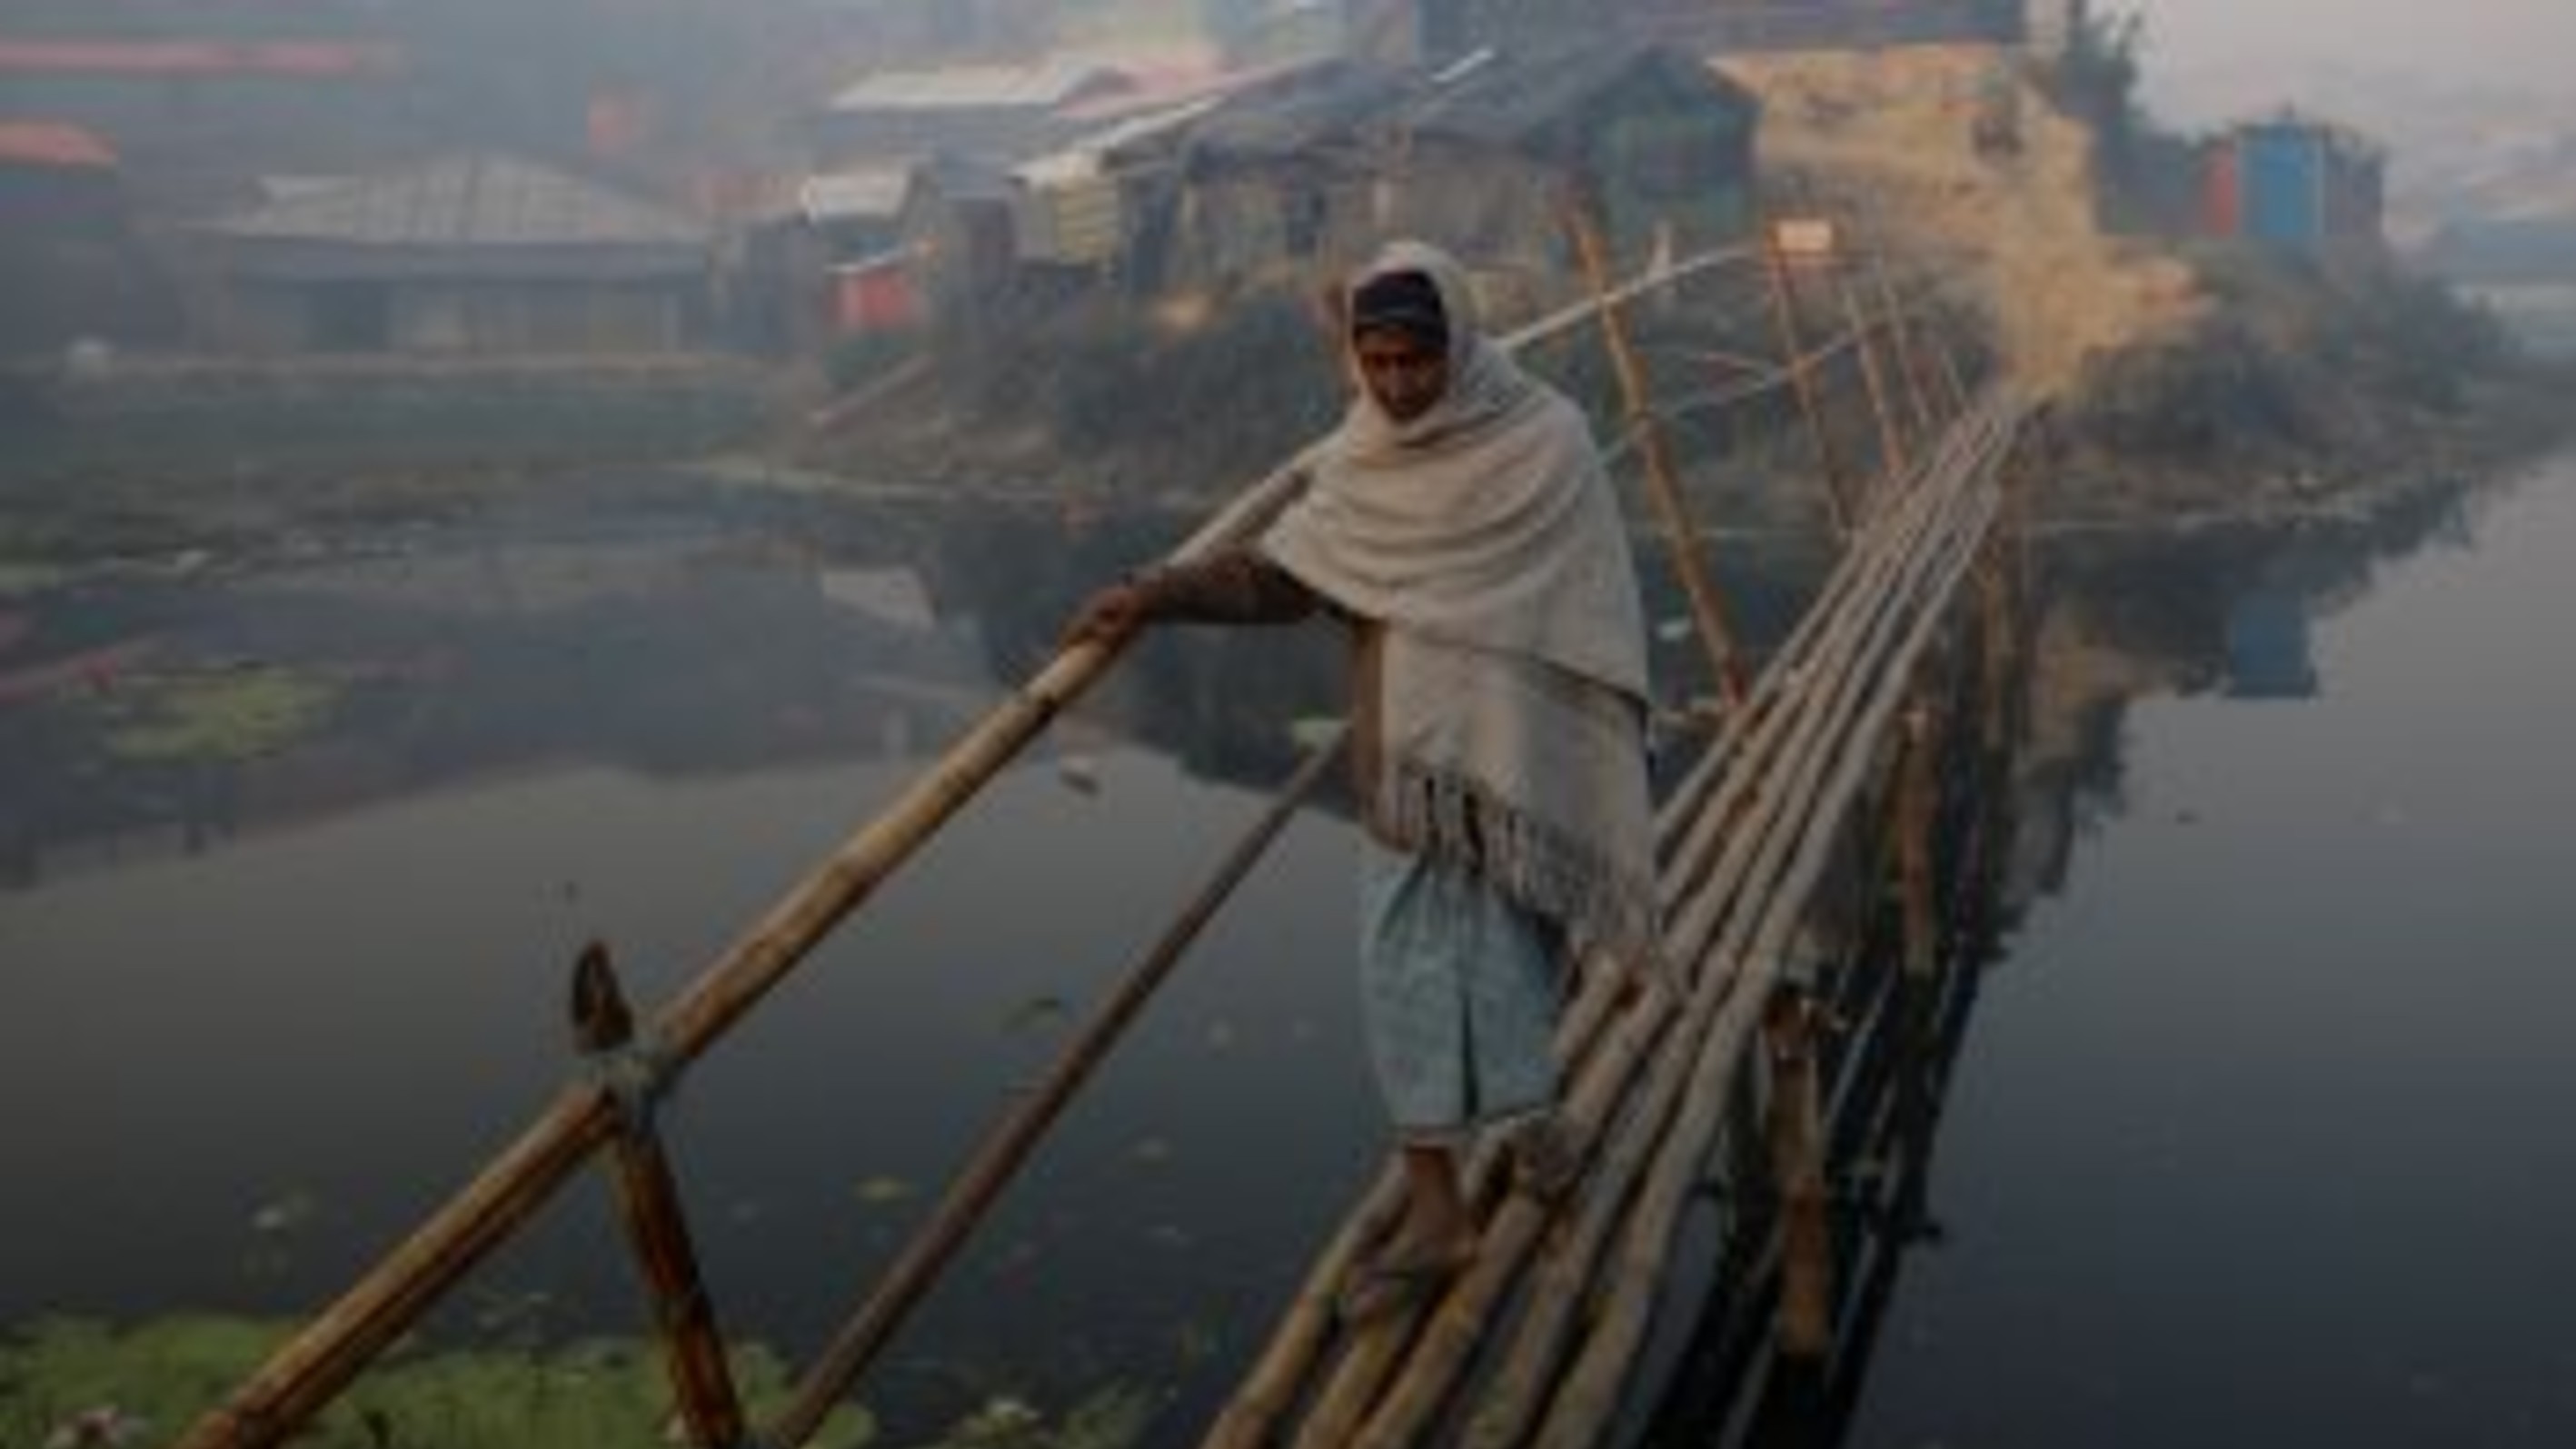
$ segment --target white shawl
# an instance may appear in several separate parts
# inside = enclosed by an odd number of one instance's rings
[[[1583,414],[1479,334],[1464,273],[1446,254],[1413,242],[1389,246],[1352,286],[1392,271],[1421,271],[1437,284],[1450,328],[1451,384],[1426,415],[1399,425],[1360,387],[1346,419],[1321,450],[1306,493],[1266,534],[1260,548],[1282,568],[1350,614],[1385,624],[1380,771],[1369,808],[1374,826],[1395,844],[1466,866],[1519,905],[1566,927],[1578,948],[1650,949],[1657,927],[1642,725],[1647,686],[1643,621],[1623,522]]]

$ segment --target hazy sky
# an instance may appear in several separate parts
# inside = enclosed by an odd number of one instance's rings
[[[2097,0],[2097,8],[2141,10],[2150,28],[2150,76],[2167,73],[2196,93],[2195,75],[2223,76],[2232,86],[2267,67],[2327,65],[2369,71],[2403,70],[2451,81],[2576,91],[2576,0]]]

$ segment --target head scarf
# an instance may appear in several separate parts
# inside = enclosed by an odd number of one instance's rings
[[[1643,623],[1623,521],[1583,414],[1483,336],[1463,269],[1442,251],[1407,241],[1390,246],[1352,281],[1349,302],[1389,274],[1419,272],[1436,286],[1449,337],[1450,387],[1423,415],[1398,423],[1361,385],[1341,425],[1319,450],[1306,493],[1273,526],[1260,545],[1276,563],[1344,611],[1387,627],[1380,712],[1384,766],[1373,786],[1372,826],[1399,845],[1467,865],[1517,903],[1569,927],[1579,939],[1625,946],[1652,942],[1653,876],[1641,724],[1647,685]]]

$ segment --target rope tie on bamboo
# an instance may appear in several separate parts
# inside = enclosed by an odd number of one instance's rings
[[[615,1106],[622,1130],[638,1134],[652,1126],[661,1102],[669,1095],[678,1078],[675,1056],[658,1037],[649,1036],[581,1055],[578,1067],[579,1081],[605,1093]]]

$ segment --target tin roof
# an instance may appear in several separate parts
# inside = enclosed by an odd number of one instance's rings
[[[818,174],[807,177],[799,189],[799,209],[810,222],[892,220],[901,214],[913,184],[914,168],[909,163]]]
[[[1633,94],[1645,84],[1660,85],[1665,94],[1683,97],[1745,117],[1758,110],[1756,98],[1696,58],[1666,47],[1609,42],[1532,52],[1486,53],[1433,79],[1418,93],[1405,119],[1415,134],[1448,136],[1494,146],[1544,150],[1580,124],[1585,111],[1609,97]]]
[[[55,122],[0,122],[0,164],[57,169],[113,170],[119,161],[112,146],[94,133],[74,125]]]
[[[919,71],[885,71],[863,78],[835,95],[827,108],[834,112],[927,112],[981,110],[1054,110],[1075,101],[1125,88],[1130,83],[1124,73],[1108,66],[1078,62],[1052,61],[1026,66],[978,66]]]
[[[128,77],[228,76],[257,75],[319,79],[395,74],[404,68],[404,52],[396,45],[322,41],[114,40],[0,40],[0,74],[94,75]]]
[[[499,156],[466,156],[446,159],[387,177],[355,180],[284,199],[207,227],[212,232],[237,239],[319,242],[367,246],[468,248],[483,247],[645,246],[696,248],[708,242],[707,229],[688,216],[531,163]]]

